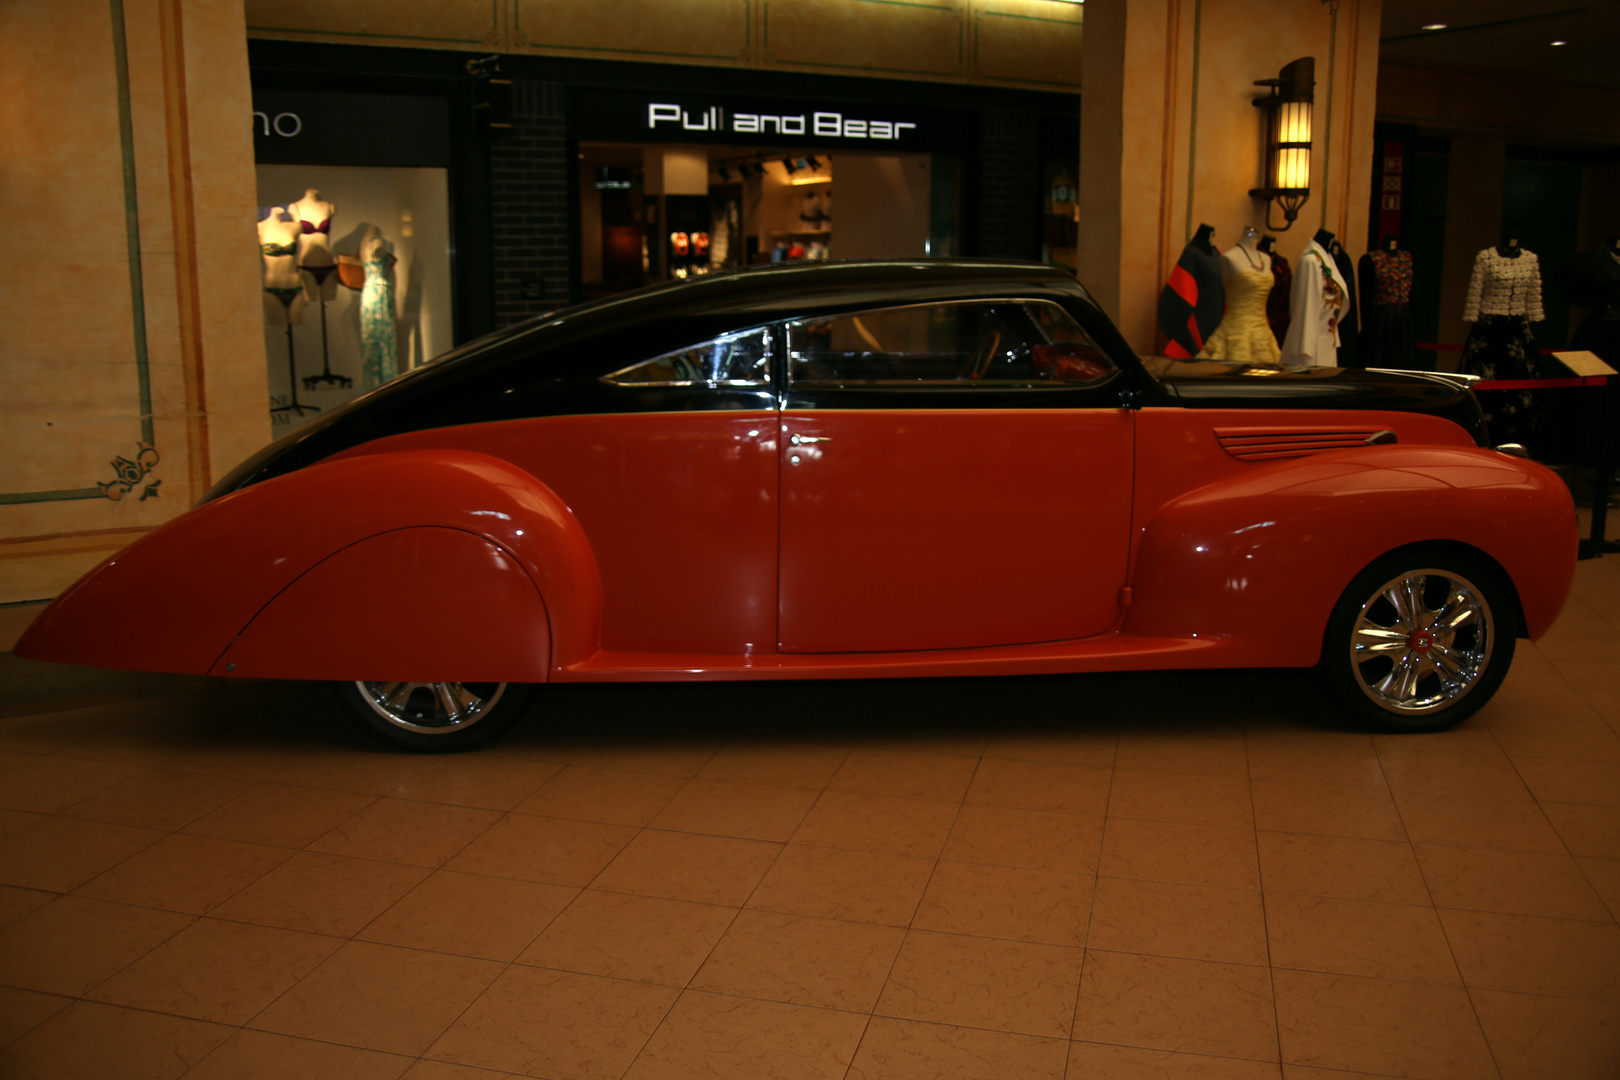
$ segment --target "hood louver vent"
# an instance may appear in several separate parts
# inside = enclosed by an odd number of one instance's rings
[[[1215,428],[1216,437],[1227,452],[1240,460],[1259,461],[1305,456],[1334,450],[1347,449],[1396,442],[1394,433],[1381,428],[1251,427]]]

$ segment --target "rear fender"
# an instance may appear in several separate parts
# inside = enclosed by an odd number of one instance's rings
[[[1205,637],[1237,639],[1255,666],[1309,666],[1316,663],[1328,614],[1352,578],[1378,557],[1397,548],[1418,542],[1447,541],[1475,547],[1502,567],[1517,590],[1528,634],[1536,638],[1555,621],[1573,582],[1576,536],[1574,509],[1568,491],[1555,475],[1539,465],[1492,451],[1467,448],[1389,446],[1320,455],[1268,465],[1190,492],[1162,506],[1145,524],[1132,576],[1132,601],[1123,626],[1127,633],[1152,637]]]
[[[143,537],[81,578],[41,614],[17,646],[18,655],[92,666],[206,674],[263,609],[313,568],[368,539],[404,529],[456,530],[494,549],[523,572],[544,602],[535,608],[546,618],[551,657],[538,657],[511,680],[543,680],[549,664],[573,663],[596,652],[600,638],[601,583],[591,546],[571,511],[548,487],[506,461],[484,454],[439,449],[402,451],[328,461],[248,487],[203,505]],[[375,576],[334,575],[333,609],[375,610]],[[425,563],[411,587],[456,589],[453,576]],[[475,564],[478,550],[416,536],[421,556],[456,548]],[[293,669],[265,670],[255,663],[256,674],[303,678]],[[341,558],[351,567],[373,549],[363,548]],[[378,609],[375,636],[392,634]],[[369,678],[359,670],[338,677]]]

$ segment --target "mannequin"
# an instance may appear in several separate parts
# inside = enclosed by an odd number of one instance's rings
[[[1221,321],[1225,298],[1220,256],[1212,241],[1213,226],[1202,223],[1185,248],[1160,296],[1158,311],[1160,328],[1169,340],[1164,355],[1179,359],[1189,358],[1197,354]]]
[[[1275,339],[1280,347],[1286,338],[1290,322],[1289,303],[1292,280],[1292,270],[1287,259],[1273,249],[1277,239],[1273,236],[1268,235],[1261,238],[1258,249],[1265,252],[1271,257],[1274,284],[1266,303],[1266,315]]]
[[[1544,320],[1539,262],[1535,254],[1519,246],[1516,229],[1505,230],[1499,245],[1481,250],[1476,257],[1462,319],[1472,324],[1458,370],[1490,380],[1536,379],[1545,375],[1530,324]],[[1479,391],[1493,442],[1519,442],[1530,446],[1536,439],[1532,427],[1539,400],[1536,392],[1528,390]]]
[[[1413,256],[1400,248],[1397,236],[1385,235],[1378,249],[1362,256],[1359,265],[1360,290],[1365,312],[1363,323],[1363,354],[1367,367],[1418,370],[1421,366],[1417,357],[1415,326],[1410,302],[1413,280]]]
[[[1259,250],[1259,233],[1252,227],[1246,227],[1236,245],[1228,249],[1221,258],[1221,271],[1227,302],[1222,320],[1197,355],[1199,359],[1213,359],[1255,364],[1276,365],[1281,355],[1266,319],[1266,301],[1275,283],[1271,268],[1271,256]]]
[[[313,301],[324,295],[326,299],[334,299],[336,294],[336,281],[328,282],[335,269],[337,261],[331,246],[330,231],[336,211],[335,205],[321,199],[317,188],[308,188],[301,199],[288,205],[287,210],[300,225],[299,267],[310,276],[306,284],[306,296]]]
[[[1345,304],[1345,288],[1334,259],[1327,247],[1335,239],[1331,232],[1320,230],[1307,244],[1294,273],[1290,301],[1290,325],[1282,351],[1282,362],[1290,367],[1336,366],[1339,341],[1339,319]]]
[[[1365,358],[1361,355],[1359,306],[1357,295],[1355,262],[1333,234],[1319,229],[1318,236],[1326,235],[1329,239],[1324,245],[1333,257],[1339,279],[1343,286],[1345,303],[1341,312],[1338,326],[1340,343],[1337,353],[1337,366],[1347,368],[1365,366]]]
[[[289,381],[288,403],[271,409],[271,413],[320,411],[315,407],[302,404],[298,399],[293,327],[300,319],[304,301],[296,255],[300,228],[280,207],[270,207],[268,216],[259,222],[257,228],[260,242],[266,321],[269,325],[286,325]]]
[[[398,372],[397,348],[392,267],[395,261],[391,245],[374,225],[367,225],[359,246],[359,253],[366,275],[361,301],[362,384],[365,389],[372,389],[394,378]]]

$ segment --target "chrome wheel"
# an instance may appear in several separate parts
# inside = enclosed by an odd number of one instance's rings
[[[466,730],[490,713],[500,701],[507,688],[507,683],[455,683],[373,682],[357,681],[355,685],[361,699],[377,716],[398,729],[420,735],[442,735]]]
[[[1475,689],[1489,666],[1496,637],[1496,624],[1484,591],[1455,572],[1430,568],[1409,571],[1384,583],[1361,607],[1349,638],[1350,661],[1360,689],[1378,708],[1401,716],[1417,716],[1448,709]]]

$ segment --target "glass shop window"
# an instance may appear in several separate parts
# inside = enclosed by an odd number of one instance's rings
[[[1117,368],[1061,306],[1047,301],[1009,300],[958,302],[908,306],[792,321],[786,325],[790,383],[804,387],[925,387],[930,388],[1071,387],[1102,382]]]
[[[621,386],[674,386],[741,387],[764,386],[770,383],[771,333],[766,326],[719,337],[638,363],[604,376],[602,381]]]

